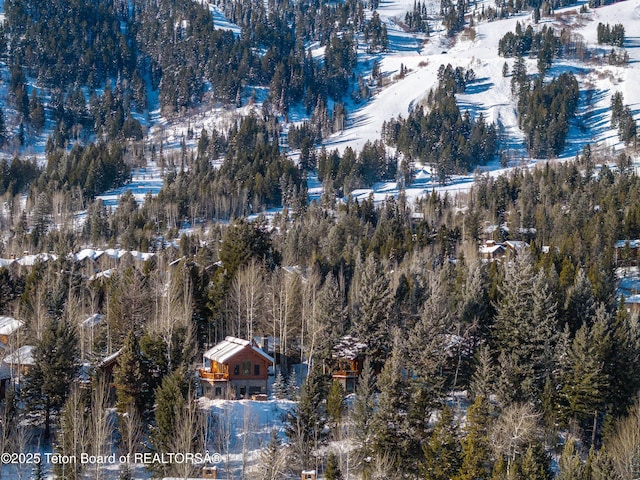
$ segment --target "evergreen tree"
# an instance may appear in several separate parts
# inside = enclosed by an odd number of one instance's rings
[[[347,313],[344,303],[344,297],[340,291],[336,278],[330,273],[327,277],[323,285],[318,294],[316,306],[314,309],[314,322],[321,327],[323,333],[319,341],[318,352],[316,356],[316,360],[325,365],[329,365],[331,361],[334,346],[345,331],[347,320]]]
[[[440,417],[436,425],[429,441],[423,448],[424,458],[421,469],[425,478],[431,480],[448,480],[454,477],[460,468],[461,462],[461,449],[456,425],[452,409],[446,405],[441,409]]]
[[[370,425],[371,447],[375,455],[398,455],[409,453],[405,447],[407,443],[405,419],[408,407],[407,390],[407,381],[404,370],[404,354],[398,338],[395,338],[391,355],[385,364],[377,380],[377,386],[380,393],[377,398],[377,404]],[[394,463],[400,460],[395,458]]]
[[[300,471],[311,467],[312,457],[317,450],[326,440],[326,393],[323,374],[315,367],[311,371],[302,387],[298,404],[291,411],[287,413],[285,431],[290,440],[293,452],[296,458],[296,463]]]
[[[358,443],[359,455],[363,458],[369,457],[371,453],[371,432],[372,414],[375,410],[375,390],[374,385],[375,379],[370,360],[366,357],[363,367],[356,389],[352,410],[352,417],[354,424],[355,437]]]
[[[601,414],[606,403],[610,380],[606,368],[607,362],[611,353],[610,319],[602,305],[598,309],[596,320],[591,328],[585,323],[578,331],[567,353],[566,365],[562,375],[562,387],[560,393],[560,403],[565,423],[573,420],[588,431],[592,431],[593,419]]]
[[[539,441],[528,447],[520,466],[520,478],[530,480],[549,480],[553,478],[553,473],[551,469],[551,460],[549,456],[544,450]]]
[[[609,374],[611,378],[611,400],[614,407],[614,413],[622,414],[631,403],[634,396],[640,389],[640,325],[638,321],[631,318],[627,312],[622,297],[616,315],[612,337],[612,350]]]
[[[331,452],[328,457],[327,462],[325,473],[326,480],[343,480],[343,476],[338,464],[338,459],[335,453]]]
[[[131,407],[135,408],[138,413],[141,414],[146,403],[143,397],[144,383],[142,360],[139,343],[132,329],[127,335],[123,346],[117,361],[117,366],[114,370],[114,381],[116,389],[118,413],[127,413]]]
[[[581,268],[577,272],[573,287],[572,285],[567,296],[565,307],[565,320],[569,325],[570,329],[573,335],[585,322],[590,327],[595,311],[595,300],[593,292],[593,288],[585,270]]]
[[[344,409],[344,390],[341,383],[335,380],[332,381],[327,397],[327,412],[335,430],[338,428],[341,422]]]
[[[367,345],[366,355],[370,357],[374,363],[374,369],[379,366],[387,357],[389,352],[390,324],[390,319],[393,303],[393,298],[388,279],[381,266],[371,253],[364,263],[358,266],[359,271],[356,272],[357,282],[352,288],[354,292],[353,302],[355,309],[353,324],[353,330],[354,336]]]
[[[280,368],[277,368],[278,371],[272,386],[272,391],[276,399],[280,400],[286,398],[286,385],[284,377]]]
[[[287,469],[286,459],[287,459],[286,449],[283,448],[282,442],[278,435],[278,431],[275,428],[271,430],[269,441],[260,455],[259,470],[259,480],[280,480]]]
[[[457,480],[475,480],[481,478],[488,478],[489,474],[490,460],[489,435],[490,417],[489,406],[485,397],[478,395],[473,404],[467,411],[467,416],[465,426],[466,434],[462,441],[462,450],[461,454],[462,458],[460,472],[452,479]]]
[[[478,351],[476,355],[476,366],[472,376],[470,388],[471,392],[474,397],[482,396],[486,399],[490,398],[495,389],[494,385],[495,381],[495,370],[488,346],[484,345]]]
[[[594,480],[617,480],[618,478],[615,466],[611,457],[608,452],[605,444],[597,451],[592,445],[585,469],[585,477]]]
[[[160,386],[156,391],[155,426],[151,436],[151,446],[154,453],[162,454],[175,451],[176,440],[180,434],[179,430],[186,429],[192,427],[182,423],[185,418],[185,412],[189,407],[188,402],[192,402],[191,393],[184,370],[178,369],[164,377]],[[153,466],[166,475],[173,465],[162,462]],[[180,446],[184,448],[193,448],[192,444]]]
[[[77,336],[75,328],[65,319],[54,318],[49,321],[40,339],[36,344],[33,352],[34,364],[29,370],[26,380],[27,393],[31,406],[44,412],[45,429],[44,434],[45,438],[50,438],[51,432],[51,415],[59,412],[65,402],[68,395],[73,381],[79,369],[79,349]]]
[[[290,400],[297,401],[300,394],[300,389],[297,378],[296,371],[295,369],[292,369],[288,377],[287,385],[286,390],[287,395]]]
[[[558,464],[560,472],[556,478],[559,480],[571,480],[583,478],[584,470],[584,466],[578,452],[576,450],[576,444],[575,439],[569,438],[565,444],[560,458]]]

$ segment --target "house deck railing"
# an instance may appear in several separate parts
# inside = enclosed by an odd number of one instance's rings
[[[335,370],[331,373],[334,378],[338,377],[339,378],[353,377],[357,377],[359,373],[355,370]]]
[[[199,369],[199,374],[201,379],[211,381],[225,381],[229,380],[229,373],[223,373],[211,372],[205,369]]]

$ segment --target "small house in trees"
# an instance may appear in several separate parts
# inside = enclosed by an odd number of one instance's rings
[[[367,346],[354,337],[348,335],[341,338],[333,348],[332,357],[332,378],[342,384],[343,389],[347,393],[353,393],[357,384],[358,378],[361,374],[364,361],[364,352]]]
[[[640,314],[640,294],[636,294],[628,297],[624,299],[624,302],[627,313],[634,315]]]
[[[25,323],[20,320],[16,319],[12,317],[4,316],[0,316],[0,347],[5,349],[17,332]]]
[[[211,398],[233,398],[238,399],[267,394],[268,368],[273,365],[273,358],[263,351],[255,342],[229,336],[203,354],[203,366],[199,371],[201,383],[204,395]]]
[[[529,244],[527,242],[519,240],[507,240],[504,244],[507,250],[516,255],[524,251],[529,248]]]
[[[640,248],[640,239],[620,240],[616,242],[614,250],[615,259],[614,259],[616,266],[630,266],[637,265],[638,259],[638,251]]]
[[[35,365],[35,361],[33,355],[34,346],[29,345],[25,345],[12,352],[3,359],[3,363],[9,367],[12,373],[12,377],[15,377],[21,374],[27,374],[30,368]]]
[[[97,365],[97,370],[101,375],[104,380],[105,384],[108,388],[108,400],[110,403],[114,403],[116,399],[116,388],[114,374],[115,374],[114,370],[117,364],[123,349],[122,348],[102,359]]]
[[[483,260],[487,260],[492,261],[503,257],[506,252],[506,248],[504,244],[495,242],[494,240],[487,240],[484,245],[480,245],[479,251],[480,255]]]

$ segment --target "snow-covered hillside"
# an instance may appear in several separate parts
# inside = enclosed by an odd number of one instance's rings
[[[475,40],[463,35],[451,42],[438,32],[431,36],[419,50],[392,48],[382,61],[382,71],[391,76],[399,72],[401,64],[410,69],[410,73],[381,91],[367,104],[352,113],[348,128],[342,133],[333,136],[325,143],[340,150],[350,146],[358,151],[366,141],[379,139],[383,121],[399,115],[406,116],[413,106],[421,102],[431,88],[437,85],[437,71],[442,63],[474,69],[477,79],[464,95],[459,95],[459,105],[473,114],[481,112],[491,121],[501,122],[508,146],[524,156],[525,151],[521,141],[523,134],[518,130],[514,104],[510,89],[510,79],[502,77],[502,69],[505,61],[512,67],[513,60],[498,56],[498,42],[506,32],[515,30],[517,21],[526,26],[534,22],[529,12],[506,19],[482,23],[475,27]],[[584,132],[572,131],[565,156],[571,157],[586,143],[619,144],[616,133],[608,128],[609,120],[607,113],[613,92],[620,91],[636,116],[640,116],[640,91],[634,83],[640,72],[640,37],[634,35],[640,23],[640,1],[625,1],[592,10],[585,14],[578,14],[580,5],[558,11],[553,17],[542,18],[537,29],[546,24],[559,28],[569,26],[573,33],[583,36],[588,48],[604,53],[611,48],[597,45],[597,23],[622,23],[627,33],[625,46],[630,58],[629,66],[613,67],[599,62],[587,63],[557,59],[547,75],[552,76],[568,70],[576,75],[583,92],[591,92],[589,104],[584,98],[578,115],[586,120]],[[400,0],[380,9],[380,14],[387,23],[390,32],[396,32],[398,28],[394,21],[404,2]],[[528,59],[528,72],[536,71],[536,59]]]

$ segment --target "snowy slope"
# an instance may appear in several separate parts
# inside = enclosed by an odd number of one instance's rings
[[[382,122],[391,117],[406,116],[413,106],[419,103],[437,83],[437,71],[441,64],[473,68],[477,79],[469,88],[467,93],[458,96],[459,105],[473,114],[483,113],[490,121],[500,122],[504,127],[508,147],[523,155],[522,135],[517,126],[514,103],[510,90],[510,78],[502,78],[502,68],[505,61],[512,67],[513,60],[498,56],[497,49],[500,38],[508,31],[515,31],[516,21],[525,24],[532,23],[531,14],[525,13],[508,19],[482,23],[476,26],[476,36],[473,41],[459,37],[451,47],[441,34],[434,34],[420,51],[393,51],[382,61],[382,70],[389,75],[397,74],[402,63],[412,71],[405,78],[397,81],[376,95],[368,104],[353,112],[349,126],[345,131],[330,138],[326,144],[343,151],[348,145],[358,151],[366,141],[379,139]],[[596,9],[587,14],[578,16],[578,7],[573,7],[557,12],[567,14],[568,22],[575,23],[574,32],[583,36],[588,47],[604,54],[611,48],[597,45],[597,22],[623,24],[627,33],[625,46],[630,57],[630,65],[623,67],[595,64],[585,65],[577,61],[556,60],[548,75],[556,75],[569,69],[576,74],[582,90],[591,90],[594,103],[582,105],[579,114],[587,116],[586,132],[572,132],[567,157],[573,157],[577,149],[587,143],[604,142],[608,145],[618,144],[616,133],[608,128],[609,118],[607,114],[612,94],[617,90],[622,91],[626,104],[630,105],[636,118],[640,117],[640,91],[633,81],[640,72],[640,36],[633,36],[640,26],[640,1],[627,1]],[[402,9],[389,7],[379,10],[390,31],[394,28],[393,16]],[[544,18],[539,25],[551,24],[560,29],[564,24],[562,19]],[[528,58],[528,72],[536,72],[536,61]]]

